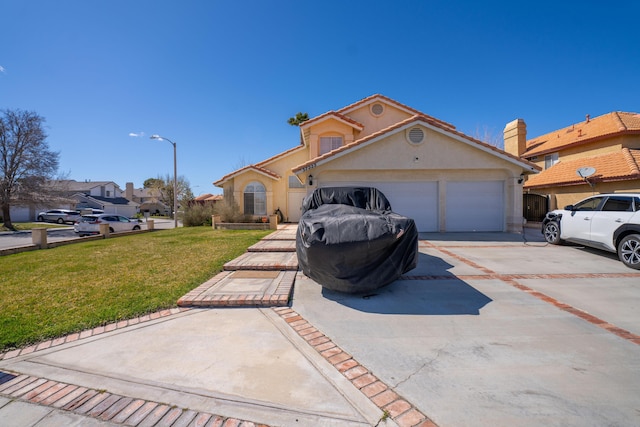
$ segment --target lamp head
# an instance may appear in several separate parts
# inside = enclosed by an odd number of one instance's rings
[[[150,136],[150,139],[160,140],[165,139],[163,138],[159,135],[158,134],[154,134]]]

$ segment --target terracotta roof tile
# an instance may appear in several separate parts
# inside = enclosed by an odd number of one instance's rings
[[[335,117],[348,123],[354,127],[360,130],[364,129],[364,125],[356,121],[345,115],[338,112],[333,111],[329,111],[321,115],[308,120],[304,122],[300,125],[301,128],[308,127],[308,125],[316,123],[321,121],[330,117]]]
[[[525,189],[559,186],[579,185],[584,183],[583,179],[577,175],[577,169],[588,166],[596,169],[596,172],[588,179],[593,182],[620,181],[625,180],[640,179],[640,150],[624,148],[617,152],[611,153],[568,161],[562,161],[536,175],[530,176],[524,185]]]
[[[527,148],[522,157],[528,157],[556,151],[571,146],[592,142],[595,140],[619,134],[640,134],[640,114],[631,112],[611,112],[595,118],[586,120],[556,131],[549,133],[527,141]]]
[[[206,193],[198,196],[193,199],[196,201],[218,201],[223,199],[223,195],[214,195],[210,193]]]
[[[337,113],[346,114],[349,112],[362,105],[369,103],[371,103],[377,99],[379,99],[408,111],[415,115],[419,115],[429,117],[433,120],[438,122],[444,126],[450,128],[455,129],[455,126],[451,124],[441,120],[434,117],[429,116],[420,111],[380,94],[375,94],[361,100],[340,109]]]
[[[253,170],[257,172],[261,173],[270,177],[277,180],[281,178],[279,174],[257,165],[251,165],[244,167],[228,174],[219,180],[213,183],[216,186],[220,186],[230,179],[240,174],[249,170]]]

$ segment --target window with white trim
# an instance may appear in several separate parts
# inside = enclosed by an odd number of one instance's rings
[[[254,181],[250,183],[245,187],[244,194],[244,215],[266,215],[266,190],[263,184]]]
[[[559,157],[558,153],[552,153],[554,154],[545,155],[545,169],[547,169],[558,163],[559,159]]]
[[[342,146],[342,142],[343,140],[341,136],[328,136],[326,137],[320,137],[320,150],[319,155],[325,154]]]

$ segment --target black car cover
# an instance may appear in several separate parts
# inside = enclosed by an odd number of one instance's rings
[[[296,238],[296,250],[299,264],[304,274],[311,278],[327,289],[349,293],[367,292],[384,286],[399,278],[402,274],[416,267],[418,258],[418,233],[415,222],[411,219],[392,212],[390,204],[384,194],[375,188],[365,187],[328,187],[317,189],[303,200],[303,214],[299,222]]]

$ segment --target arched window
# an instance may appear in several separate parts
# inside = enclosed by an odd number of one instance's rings
[[[244,214],[249,215],[266,215],[266,190],[263,184],[254,181],[250,183],[245,187],[244,194]]]

